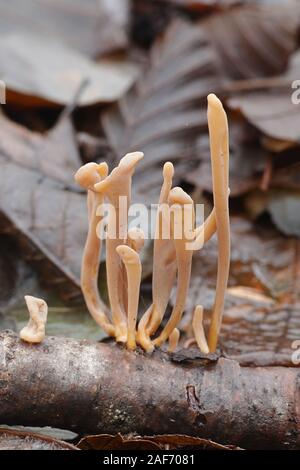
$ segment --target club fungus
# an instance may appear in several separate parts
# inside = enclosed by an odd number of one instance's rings
[[[168,216],[167,206],[169,194],[172,187],[172,181],[174,173],[174,168],[171,162],[167,162],[164,166],[163,171],[163,183],[160,195],[156,221],[156,229],[154,242],[153,259],[153,269],[152,284],[153,302],[143,316],[139,323],[137,339],[140,344],[147,352],[151,352],[155,348],[149,336],[156,332],[160,325],[169,301],[171,291],[176,275],[176,256],[174,244],[170,239],[170,233],[164,233],[165,221]]]
[[[172,208],[171,217],[171,235],[176,254],[177,270],[177,290],[176,301],[170,317],[166,325],[160,335],[154,341],[154,345],[159,346],[168,339],[170,335],[181,319],[184,310],[190,279],[192,263],[193,250],[189,249],[189,243],[191,240],[190,231],[194,229],[193,224],[187,231],[186,216],[190,216],[193,222],[195,218],[194,211],[194,204],[192,198],[179,187],[175,187],[170,192],[168,200],[169,204]]]
[[[84,298],[90,313],[99,326],[110,336],[114,336],[114,327],[110,322],[106,314],[106,307],[100,297],[98,289],[98,283],[99,267],[101,251],[101,238],[97,236],[97,225],[101,224],[102,218],[97,215],[103,204],[103,195],[94,192],[94,185],[102,179],[106,177],[108,173],[108,166],[104,163],[98,165],[95,163],[88,163],[79,169],[75,175],[75,181],[88,191],[87,200],[89,228],[86,242],[83,254],[81,274],[81,286]]]
[[[25,341],[31,343],[39,343],[43,341],[45,337],[45,327],[47,320],[48,307],[46,302],[42,299],[27,295],[26,294],[25,300],[30,316],[28,324],[20,332],[20,338]]]
[[[228,140],[228,126],[226,114],[220,101],[216,96],[211,94],[208,98],[208,120],[211,154],[214,206],[211,213],[200,227],[195,227],[195,209],[193,199],[180,187],[172,188],[174,169],[172,163],[168,162],[163,167],[163,182],[157,211],[153,258],[152,303],[142,316],[137,327],[137,319],[142,268],[139,254],[144,244],[144,233],[137,227],[128,230],[128,213],[131,202],[131,189],[132,177],[137,164],[144,157],[142,152],[130,153],[121,159],[117,167],[109,175],[106,163],[89,163],[77,171],[75,180],[88,191],[88,212],[89,228],[83,256],[81,283],[88,310],[99,325],[119,342],[127,343],[128,349],[135,350],[138,343],[147,353],[169,341],[168,351],[172,352],[176,349],[180,336],[179,324],[184,312],[190,282],[193,253],[202,248],[216,232],[218,240],[218,258],[216,292],[207,341],[203,324],[203,309],[200,304],[195,307],[192,323],[195,340],[200,350],[205,354],[216,350],[223,312],[229,272],[230,250],[228,164],[229,155]],[[106,239],[106,266],[110,313],[100,298],[97,285],[101,247],[99,229],[103,224],[103,205],[105,200],[109,202]],[[175,304],[168,320],[164,322],[170,295],[177,276]]]
[[[218,268],[215,301],[211,321],[208,340],[209,350],[215,352],[223,314],[225,295],[229,275],[230,257],[230,236],[229,213],[228,201],[229,187],[229,145],[227,116],[219,99],[211,93],[208,97],[208,121],[210,140],[214,205],[216,217],[216,221],[218,242]]]
[[[134,350],[136,347],[136,325],[138,309],[141,275],[142,269],[139,254],[132,248],[126,245],[119,245],[117,248],[117,252],[126,267],[128,289],[127,294],[128,301],[127,308],[127,348]]]
[[[112,314],[112,319],[115,329],[115,336],[118,342],[127,342],[127,323],[126,314],[122,306],[122,299],[120,299],[120,279],[122,276],[121,260],[116,250],[119,245],[126,243],[128,228],[128,212],[131,202],[131,182],[134,171],[137,164],[144,156],[141,152],[129,153],[121,159],[118,166],[105,178],[94,185],[94,190],[99,193],[108,198],[109,202],[108,225],[108,229],[106,241],[106,263],[109,300]]]
[[[175,352],[176,349],[178,345],[180,336],[180,332],[178,328],[175,328],[172,332],[169,337],[169,341],[168,352]]]
[[[206,354],[210,352],[208,347],[204,329],[203,326],[203,308],[201,305],[197,305],[194,311],[192,325],[194,333],[195,339],[200,350],[202,352]]]

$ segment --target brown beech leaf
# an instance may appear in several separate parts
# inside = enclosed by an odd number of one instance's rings
[[[103,116],[102,121],[107,138],[117,159],[127,152],[138,149],[144,152],[146,156],[137,169],[137,184],[142,180],[141,173],[151,167],[138,190],[146,198],[145,186],[157,186],[158,181],[154,166],[168,160],[178,163],[185,162],[182,173],[192,170],[197,164],[197,140],[200,133],[207,133],[206,105],[206,95],[211,92],[221,93],[228,80],[250,78],[254,76],[261,77],[283,72],[289,55],[294,49],[298,22],[290,10],[280,9],[281,14],[272,8],[257,8],[247,6],[217,14],[197,24],[176,19],[167,30],[162,40],[158,41],[152,48],[150,61],[144,74],[127,94]]]
[[[288,355],[290,361],[292,341],[300,337],[300,293],[299,288],[300,282],[299,251],[300,247],[298,239],[282,237],[276,230],[253,224],[245,219],[232,216],[231,221],[232,247],[230,277],[220,338],[221,348],[228,354],[241,354],[255,352],[267,352]],[[201,303],[205,310],[206,326],[209,322],[209,317],[213,306],[216,277],[217,241],[214,237],[201,251],[195,254],[186,314],[183,324],[184,329],[189,332],[191,313],[196,304]]]
[[[269,208],[268,200],[284,191],[286,194],[292,190],[292,195],[300,190],[299,156],[298,147],[281,147],[281,150],[275,153],[268,150],[261,145],[261,134],[246,122],[232,122],[230,126],[230,197],[245,196],[244,201],[253,219]],[[183,176],[184,181],[192,184],[198,189],[212,193],[212,180],[209,141],[208,136],[201,135],[197,142],[197,155],[199,159],[199,166],[195,169],[187,171]],[[282,231],[292,235],[296,233]]]
[[[204,27],[217,53],[221,74],[232,80],[238,80],[272,76],[284,72],[287,66],[290,54],[295,50],[297,42],[297,32],[300,20],[300,7],[296,2],[286,6],[282,3],[274,8],[273,2],[267,6],[247,5],[227,11],[217,15],[212,15],[204,22]]]
[[[183,435],[168,435],[146,436],[142,437],[138,436],[125,437],[120,434],[114,436],[106,434],[102,435],[86,436],[79,442],[78,447],[83,450],[164,450],[188,449],[201,450],[239,450],[234,446],[222,445],[206,439]]]
[[[238,123],[230,124],[230,197],[240,196],[260,186],[262,179],[262,174],[265,168],[267,153],[259,144],[257,137],[249,127]],[[207,135],[203,135],[198,139],[197,146],[197,152],[200,162],[199,166],[191,171],[186,172],[183,176],[184,180],[192,184],[197,188],[204,191],[212,192],[212,178],[210,154],[209,139]]]
[[[169,449],[174,450],[182,448],[188,449],[207,450],[243,450],[233,445],[223,445],[210,440],[205,439],[191,436],[183,435],[177,435],[162,435],[148,436],[144,438],[147,439],[161,446],[164,451]]]
[[[1,15],[0,20],[0,35],[7,32],[24,31],[31,31],[42,37],[46,37],[49,41],[56,39],[87,55],[92,56],[122,48],[127,46],[127,38],[126,29],[129,12],[129,0],[119,0],[112,2],[105,0],[85,0],[83,4],[82,0],[54,0],[50,1],[32,0],[14,0],[10,2],[0,0]]]
[[[297,87],[292,88],[292,83],[300,77],[300,52],[295,52],[291,57],[289,68],[285,74],[265,80],[251,80],[244,83],[236,84],[237,92],[240,87],[244,88],[241,94],[236,93],[231,97],[227,101],[228,106],[233,110],[240,112],[248,122],[268,137],[280,142],[299,144],[300,134],[299,130],[300,122],[299,104],[296,103],[299,98],[299,90],[297,93]],[[233,84],[232,92],[236,89]],[[292,99],[294,93],[295,100]]]
[[[48,176],[69,186],[75,187],[73,176],[77,170],[81,163],[79,152],[77,146],[76,138],[73,126],[68,116],[63,116],[51,130],[44,134],[31,131],[9,119],[1,112],[0,115],[0,153],[19,165],[40,171],[43,175]]]
[[[0,135],[3,131],[0,147],[1,184],[0,195],[0,232],[14,235],[25,258],[35,265],[48,285],[54,287],[66,298],[79,295],[81,256],[86,235],[86,199],[84,195],[74,190],[72,186],[73,175],[79,164],[79,160],[77,150],[71,151],[71,147],[75,145],[69,133],[72,129],[67,118],[62,120],[44,137],[11,122],[2,115],[0,119]]]
[[[78,448],[71,444],[47,436],[43,436],[39,434],[31,433],[23,431],[18,431],[9,429],[1,428],[0,431],[0,450],[78,450]]]
[[[131,85],[137,77],[137,67],[123,59],[102,59],[98,63],[94,62],[80,53],[57,41],[48,39],[43,36],[37,36],[27,31],[25,32],[7,32],[1,36],[0,47],[0,75],[6,86],[7,94],[6,99],[8,103],[35,105],[43,105],[47,104],[66,105],[70,103],[81,83],[87,79],[88,84],[78,100],[78,105],[89,105],[101,102],[112,102],[120,98]]]
[[[160,446],[146,438],[124,437],[120,434],[114,435],[103,434],[101,435],[87,436],[80,440],[78,447],[83,450],[115,450],[113,451],[122,450],[161,450]]]

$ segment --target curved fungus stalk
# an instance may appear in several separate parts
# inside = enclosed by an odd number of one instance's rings
[[[142,250],[145,240],[145,236],[143,230],[138,227],[132,227],[128,232],[127,241],[127,245],[138,253]],[[128,291],[127,276],[126,269],[124,263],[122,263],[122,270],[120,278],[120,297],[123,302],[123,307],[125,311],[127,311],[128,295]]]
[[[139,254],[132,248],[126,245],[119,245],[116,250],[126,268],[127,277],[128,293],[127,320],[127,348],[131,350],[136,350],[136,325],[138,309],[141,278],[142,269]]]
[[[95,163],[88,163],[80,168],[75,175],[75,181],[88,192],[87,199],[89,225],[87,237],[83,253],[81,269],[81,287],[87,307],[91,315],[99,326],[110,336],[115,336],[115,331],[114,327],[110,322],[106,314],[106,307],[99,295],[98,284],[99,267],[101,251],[101,240],[97,235],[98,224],[101,224],[102,220],[98,215],[103,204],[103,195],[95,193],[93,189],[95,184],[108,175],[108,167],[106,163],[97,164]]]
[[[30,316],[28,324],[20,332],[20,338],[25,341],[31,343],[39,343],[43,341],[45,337],[45,328],[47,320],[48,308],[47,303],[42,299],[27,295],[26,294],[25,300]]]
[[[195,229],[195,239],[193,243],[193,251],[202,249],[205,244],[209,241],[216,232],[217,230],[216,219],[216,215],[215,208],[213,208],[213,209],[207,218],[202,225],[201,225]]]
[[[154,348],[150,336],[155,333],[160,325],[169,301],[170,293],[176,277],[176,256],[175,249],[169,234],[164,233],[165,209],[168,209],[168,199],[172,184],[174,173],[174,168],[172,162],[166,162],[163,169],[163,183],[160,194],[156,222],[156,226],[153,255],[152,298],[152,303],[141,319],[138,326],[138,334],[137,336],[139,344],[148,352],[152,352]]]
[[[213,190],[214,204],[216,219],[218,243],[218,268],[215,299],[209,332],[208,341],[209,349],[212,353],[216,350],[219,332],[220,330],[225,300],[225,296],[229,274],[230,258],[230,230],[228,201],[229,191],[229,148],[228,125],[227,117],[220,100],[215,95],[211,94],[208,97],[208,121],[210,141],[212,169]]]
[[[180,336],[180,332],[178,328],[175,328],[171,334],[170,333],[169,339],[168,352],[172,353],[176,351],[179,342]]]
[[[106,239],[106,263],[108,291],[113,323],[115,327],[115,335],[118,342],[127,342],[127,319],[123,306],[122,291],[121,285],[125,282],[122,276],[122,268],[119,256],[116,250],[118,246],[126,243],[128,228],[128,210],[130,206],[131,198],[131,186],[132,178],[136,165],[145,155],[141,152],[136,152],[125,155],[120,161],[117,167],[104,179],[94,185],[95,191],[107,197],[110,203],[108,211],[108,231]]]
[[[166,325],[161,333],[153,342],[155,346],[159,346],[168,339],[170,335],[177,326],[181,319],[184,309],[190,281],[192,263],[193,251],[187,247],[194,235],[194,223],[195,219],[193,199],[179,187],[175,187],[170,192],[168,200],[171,207],[171,228],[173,241],[176,253],[177,269],[177,286],[176,301],[169,319]],[[186,224],[187,216],[189,224]]]
[[[204,329],[203,326],[203,308],[201,305],[197,305],[194,311],[192,325],[195,338],[196,341],[199,348],[202,353],[208,354],[209,352],[209,347],[208,347]]]

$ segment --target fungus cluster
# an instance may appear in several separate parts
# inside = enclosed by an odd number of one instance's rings
[[[163,182],[158,205],[154,243],[153,260],[152,303],[137,324],[138,307],[142,268],[139,254],[144,244],[144,235],[140,227],[128,228],[128,212],[131,201],[131,190],[132,176],[137,165],[144,155],[140,152],[129,153],[121,159],[118,165],[110,174],[106,163],[89,163],[80,168],[75,175],[75,179],[79,185],[87,190],[87,199],[89,228],[83,255],[81,275],[81,286],[88,310],[94,319],[104,331],[118,342],[126,343],[129,350],[135,350],[138,343],[145,351],[151,352],[168,340],[168,351],[175,351],[179,340],[180,332],[178,326],[183,315],[190,281],[193,254],[217,232],[218,242],[218,268],[215,300],[207,340],[203,325],[203,309],[200,304],[195,307],[192,323],[195,340],[200,350],[204,353],[212,352],[216,350],[224,306],[224,301],[229,272],[230,254],[230,237],[228,199],[229,194],[228,169],[229,150],[227,117],[220,100],[212,93],[208,98],[208,122],[210,141],[213,182],[214,207],[211,213],[201,226],[196,227],[194,203],[191,197],[180,187],[172,187],[174,170],[172,163],[166,162],[163,169]],[[110,312],[100,297],[98,286],[99,267],[102,244],[100,232],[103,228],[104,218],[103,204],[106,199],[109,203],[106,236],[106,269]],[[176,300],[169,318],[165,325],[161,328],[173,286],[177,277]],[[164,223],[169,214],[170,237],[164,235]],[[180,228],[182,236],[175,236]],[[186,218],[190,219],[188,229],[186,223]],[[173,209],[166,214],[166,207]],[[127,203],[123,206],[124,197]]]

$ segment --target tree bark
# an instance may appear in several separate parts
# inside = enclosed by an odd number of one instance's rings
[[[175,363],[167,353],[155,352],[151,357],[139,352],[129,352],[116,344],[97,343],[57,337],[47,337],[43,343],[32,346],[21,341],[14,332],[0,332],[0,422],[7,424],[18,424],[34,426],[51,426],[65,428],[81,433],[125,433],[135,432],[141,435],[172,433],[186,434],[210,439],[225,444],[234,444],[245,448],[262,449],[276,448],[291,449],[300,448],[300,372],[298,368],[278,367],[241,367],[237,361],[224,358],[199,359],[188,363]]]

